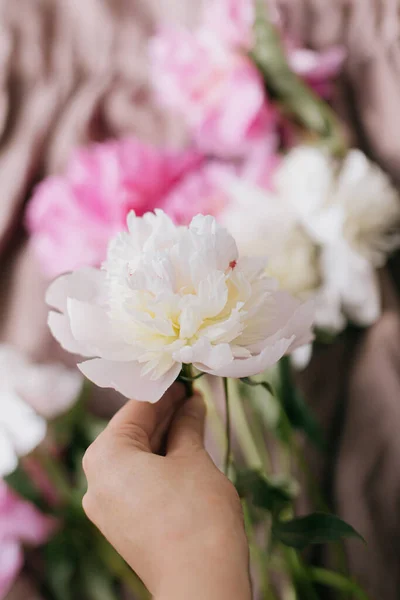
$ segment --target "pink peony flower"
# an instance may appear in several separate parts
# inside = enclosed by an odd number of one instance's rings
[[[232,175],[238,174],[237,168],[230,163],[220,163],[215,161],[211,161],[187,176],[172,191],[165,200],[164,211],[178,224],[188,225],[196,214],[200,214],[217,216],[225,207],[229,202],[229,198],[225,189],[227,183]]]
[[[98,266],[105,257],[109,239],[125,226],[126,216],[131,209],[140,215],[159,206],[162,198],[184,173],[200,161],[201,157],[193,151],[177,152],[161,150],[136,139],[131,138],[91,146],[77,151],[72,156],[65,175],[50,177],[37,187],[27,211],[27,226],[32,235],[32,240],[45,274],[52,277],[85,265]]]
[[[188,225],[196,214],[211,215],[217,217],[229,204],[231,200],[229,191],[232,184],[232,179],[240,178],[246,181],[256,184],[264,189],[269,189],[272,185],[273,174],[280,163],[275,144],[260,144],[253,147],[249,153],[246,160],[238,164],[213,160],[204,163],[198,168],[187,175],[177,184],[166,198],[164,204],[164,210],[176,223]]]
[[[23,500],[16,495],[0,479],[0,600],[5,597],[23,565],[23,544],[36,546],[45,543],[54,529],[54,521],[43,515],[31,504]]]
[[[152,72],[155,88],[160,98],[161,102],[181,113],[187,122],[197,144],[202,151],[222,157],[232,157],[243,156],[254,142],[268,137],[274,132],[278,113],[268,100],[260,74],[249,58],[229,47],[221,44],[216,36],[204,29],[193,33],[183,30],[168,30],[164,29],[151,41]]]
[[[254,0],[210,0],[204,4],[203,19],[203,27],[215,32],[219,39],[229,45],[243,48],[247,50],[251,48],[253,40],[253,26],[255,17]]]
[[[333,81],[339,74],[342,68],[346,54],[344,48],[340,46],[334,46],[323,51],[318,52],[308,49],[297,47],[292,43],[288,42],[289,49],[288,54],[289,63],[294,72],[305,80],[312,89],[321,97],[328,99],[332,96],[333,90]]]
[[[345,58],[345,49],[340,46],[335,46],[319,52],[302,47],[284,34],[282,20],[277,10],[267,4],[266,0],[266,6],[269,16],[282,32],[283,42],[285,46],[289,63],[294,72],[306,81],[320,97],[329,98],[332,94],[332,82],[339,74]],[[255,18],[255,0],[211,0],[205,4],[203,16],[202,27],[213,33],[221,42],[231,47],[248,51],[253,47],[253,29]]]

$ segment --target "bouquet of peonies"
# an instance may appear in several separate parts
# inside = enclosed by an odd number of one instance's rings
[[[4,598],[23,565],[36,577],[45,600],[117,598],[121,584],[128,586],[136,598],[149,597],[141,582],[87,520],[80,505],[86,488],[81,466],[82,455],[106,423],[92,415],[88,402],[97,387],[112,388],[127,398],[156,403],[176,380],[184,381],[189,395],[194,385],[205,394],[216,445],[215,456],[240,491],[253,559],[254,588],[260,598],[316,598],[317,583],[365,600],[366,595],[343,567],[341,539],[360,535],[331,513],[314,482],[303,453],[302,437],[324,451],[323,434],[294,381],[293,370],[305,367],[319,347],[353,326],[369,326],[380,317],[381,303],[377,271],[400,244],[400,204],[398,194],[386,175],[358,149],[348,149],[340,123],[328,104],[345,57],[343,48],[333,47],[320,54],[300,46],[286,36],[282,22],[263,0],[222,0],[205,4],[203,18],[195,31],[163,26],[149,44],[152,82],[159,101],[186,123],[187,147],[162,149],[135,138],[106,141],[75,151],[64,174],[49,177],[37,187],[27,209],[26,224],[43,271],[50,283],[46,300],[51,309],[48,322],[53,335],[67,352],[84,357],[75,371],[59,365],[32,365],[12,347],[0,347],[3,410],[0,419],[0,596]],[[335,542],[337,573],[309,566],[300,551],[308,545]],[[300,517],[295,515],[299,472],[303,471],[317,512]]]

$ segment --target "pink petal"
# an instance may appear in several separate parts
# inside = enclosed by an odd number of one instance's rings
[[[6,496],[6,502],[3,501],[0,507],[0,539],[14,539],[36,547],[46,542],[51,534],[54,530],[55,523],[54,519],[46,516],[41,513],[30,503],[22,499],[9,489],[7,489]]]
[[[23,565],[23,554],[19,543],[13,540],[4,540],[0,542],[0,600],[4,599],[10,590],[10,589]]]

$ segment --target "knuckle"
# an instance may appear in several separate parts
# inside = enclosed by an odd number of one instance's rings
[[[98,477],[99,472],[107,457],[107,444],[104,443],[104,432],[89,446],[85,453],[83,457],[82,462],[83,470],[88,478],[94,472]]]
[[[145,430],[140,426],[134,423],[130,423],[118,428],[118,435],[121,439],[125,438],[138,449],[144,451],[148,451],[150,446],[150,441],[149,436]]]
[[[82,500],[82,506],[85,513],[88,518],[93,522],[95,521],[95,512],[96,514],[95,506],[95,502],[91,493],[87,492],[84,496]]]
[[[83,457],[82,462],[82,466],[86,476],[88,476],[95,461],[94,456],[95,452],[94,447],[94,443],[87,448],[87,449]]]
[[[229,488],[228,486],[227,494],[233,508],[237,509],[238,513],[242,514],[242,506],[240,497],[238,492],[234,485],[229,480],[228,484]]]

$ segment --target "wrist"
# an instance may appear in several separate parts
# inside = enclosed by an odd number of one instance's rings
[[[155,600],[205,600],[230,600],[234,598],[238,600],[251,600],[251,588],[249,572],[249,551],[246,537],[244,531],[231,532],[227,535],[216,532],[210,534],[200,539],[192,539],[180,547],[170,548],[163,570],[154,594]]]

